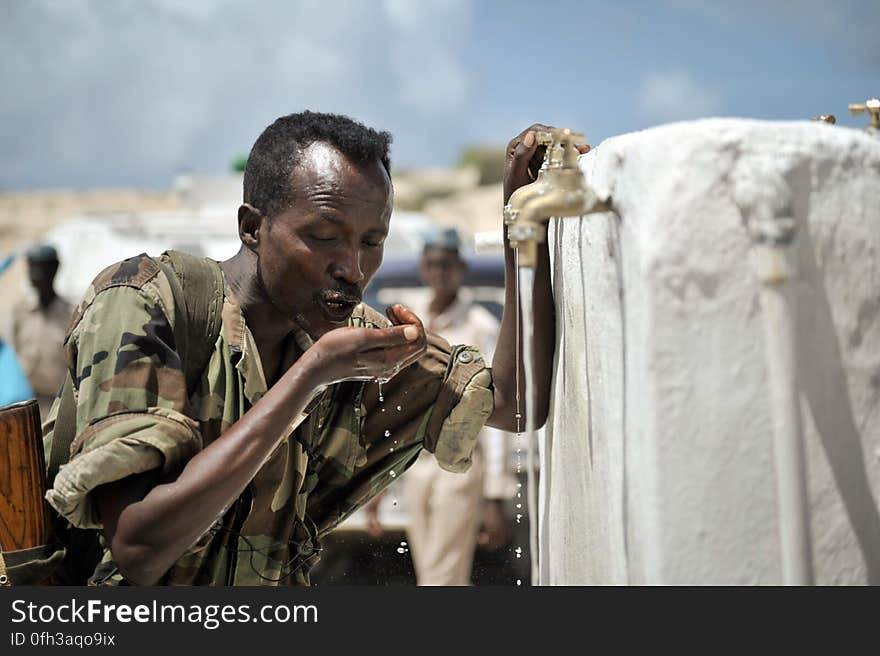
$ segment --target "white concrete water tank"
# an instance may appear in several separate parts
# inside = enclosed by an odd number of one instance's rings
[[[784,194],[797,234],[791,248],[799,277],[792,284],[795,311],[797,379],[806,457],[813,577],[817,584],[880,584],[880,142],[860,131],[813,122],[768,122],[715,119],[664,126],[607,140],[579,162],[598,195],[610,197],[617,212],[552,221],[549,234],[557,315],[557,345],[551,415],[542,437],[543,466],[539,507],[542,584],[779,584],[782,580],[771,405],[759,280],[749,256],[755,246],[745,226],[741,197],[752,189],[770,199]]]

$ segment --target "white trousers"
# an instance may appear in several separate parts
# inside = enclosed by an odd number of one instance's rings
[[[406,473],[403,481],[409,519],[407,534],[419,586],[465,586],[471,584],[471,574],[483,504],[483,464],[481,450],[476,448],[470,470],[464,474],[452,473],[441,469],[431,454],[423,452],[417,461]]]

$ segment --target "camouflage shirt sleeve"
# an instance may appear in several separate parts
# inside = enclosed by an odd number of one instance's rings
[[[161,272],[141,286],[121,285],[111,286],[84,300],[75,314],[66,345],[66,358],[74,383],[76,402],[76,436],[71,447],[71,461],[61,468],[46,498],[59,513],[77,527],[101,527],[91,493],[95,487],[138,473],[160,468],[165,474],[178,469],[202,447],[197,423],[184,414],[187,404],[185,380],[173,333],[173,296]]]
[[[472,463],[472,456],[481,430],[494,408],[494,400],[491,371],[479,349],[473,346],[463,345],[450,348],[447,373],[433,413],[436,413],[429,425],[439,420],[439,428],[427,433],[426,448],[433,453],[439,465],[445,470],[458,473],[467,471]],[[436,439],[430,440],[432,432],[436,435]]]

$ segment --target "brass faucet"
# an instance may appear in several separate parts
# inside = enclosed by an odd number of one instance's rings
[[[546,240],[547,223],[551,217],[571,217],[610,210],[587,184],[577,164],[578,152],[576,143],[584,143],[584,137],[566,128],[536,132],[537,144],[547,146],[544,162],[535,181],[518,189],[513,193],[503,211],[504,222],[507,227],[511,247],[519,250],[519,267],[535,267],[537,258],[537,244]]]
[[[870,117],[870,121],[868,127],[866,128],[869,133],[880,135],[880,99],[876,98],[872,98],[862,103],[849,105],[849,112],[853,115],[868,113]]]

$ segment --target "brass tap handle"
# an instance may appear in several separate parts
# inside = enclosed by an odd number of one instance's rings
[[[544,168],[568,168],[576,166],[577,152],[576,144],[586,142],[583,134],[575,133],[567,128],[555,128],[550,130],[537,131],[536,136],[537,143],[547,147],[547,153],[545,157]]]
[[[550,131],[537,131],[536,134],[536,140],[539,145],[548,146],[552,146],[554,142],[554,134]]]
[[[880,99],[876,98],[866,100],[864,103],[849,105],[849,110],[852,115],[856,115],[864,113],[868,113],[870,116],[869,128],[880,129]]]
[[[537,144],[546,146],[563,145],[581,143],[585,142],[585,138],[583,134],[575,133],[567,128],[558,128],[544,131],[537,131],[536,136]]]

